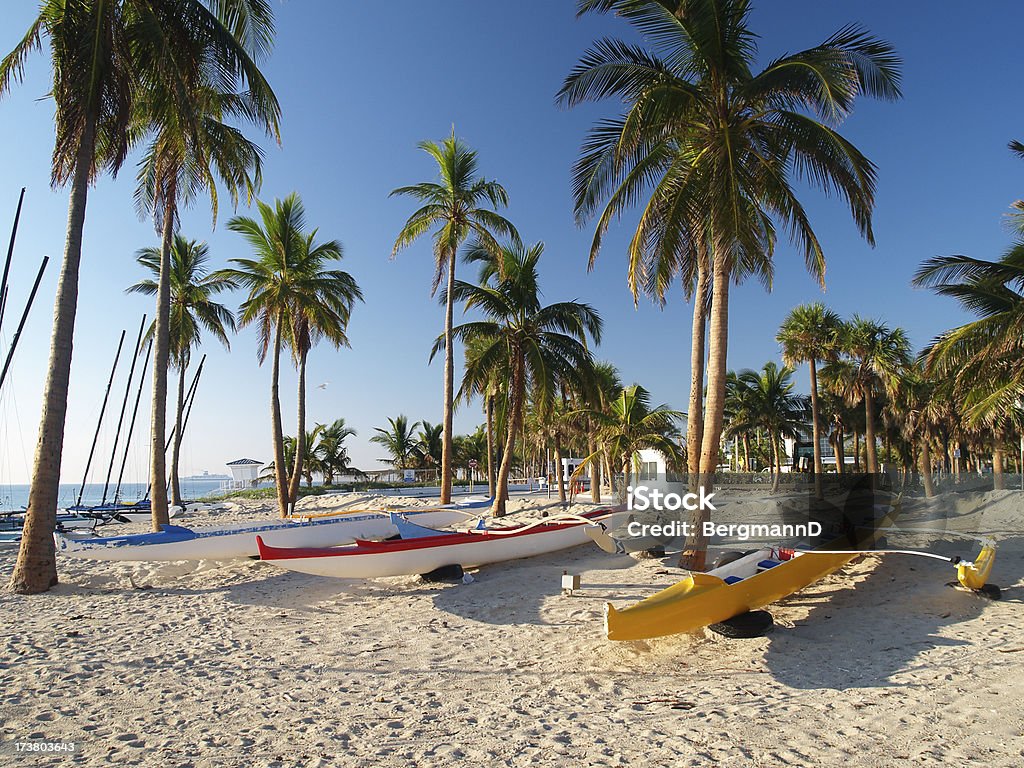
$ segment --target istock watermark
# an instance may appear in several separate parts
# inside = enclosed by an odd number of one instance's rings
[[[698,493],[689,492],[684,494],[666,493],[659,489],[646,486],[627,486],[627,510],[632,511],[662,510],[669,511],[676,511],[683,509],[690,511],[702,510],[713,511],[717,509],[712,502],[716,493],[705,494],[705,488],[700,488]]]

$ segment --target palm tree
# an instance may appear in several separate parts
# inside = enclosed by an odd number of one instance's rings
[[[929,374],[952,380],[965,413],[972,425],[986,425],[993,430],[993,464],[995,489],[1004,487],[1003,471],[1005,430],[1018,411],[1024,392],[1024,367],[1020,363],[1024,349],[1024,240],[1019,240],[997,261],[993,262],[962,256],[936,257],[925,262],[914,278],[915,285],[931,287],[937,293],[957,299],[963,308],[977,315],[978,319],[943,333],[925,350],[926,369]]]
[[[817,374],[817,362],[830,360],[837,352],[841,321],[838,315],[819,302],[794,307],[784,321],[776,337],[782,347],[784,363],[793,366],[805,362],[809,365],[815,493],[816,498],[823,499],[822,478],[823,470],[820,447],[821,431]]]
[[[242,235],[254,251],[255,259],[230,259],[235,266],[220,272],[249,292],[240,309],[238,321],[242,327],[256,322],[259,331],[257,353],[261,364],[271,350],[271,414],[279,513],[284,518],[294,500],[292,484],[300,477],[305,446],[300,445],[295,456],[296,467],[289,471],[284,464],[282,419],[279,392],[281,350],[286,341],[293,347],[299,368],[299,443],[304,442],[305,357],[315,339],[326,338],[337,346],[348,344],[345,332],[352,305],[361,295],[351,276],[343,271],[324,268],[342,255],[336,241],[314,245],[316,231],[305,232],[305,211],[300,197],[293,192],[283,200],[275,200],[274,207],[257,200],[260,218],[234,217],[227,227]]]
[[[662,453],[670,463],[681,463],[682,459],[679,443],[678,421],[683,418],[683,413],[669,409],[666,405],[650,406],[650,396],[648,391],[638,384],[621,389],[616,398],[610,401],[607,410],[583,409],[572,412],[571,417],[594,424],[601,446],[586,457],[576,472],[581,472],[584,466],[598,466],[605,450],[619,462],[625,477],[625,484],[629,486],[632,470],[639,472],[640,450],[655,449]]]
[[[850,322],[842,324],[839,334],[839,349],[843,356],[826,364],[822,370],[822,377],[827,386],[851,404],[863,402],[865,418],[865,448],[868,473],[879,472],[876,435],[876,398],[883,393],[892,395],[897,385],[900,371],[910,363],[910,346],[903,328],[892,329],[881,323],[855,315]]]
[[[489,496],[493,497],[495,493],[497,467],[495,453],[496,403],[502,396],[507,380],[506,372],[496,367],[476,367],[476,360],[488,347],[487,343],[473,340],[468,340],[465,346],[465,370],[460,392],[460,400],[467,401],[477,395],[482,397],[487,445],[486,452],[486,460]],[[484,377],[479,380],[471,380],[470,371],[476,371]]]
[[[347,334],[347,328],[355,302],[364,300],[361,291],[349,272],[324,268],[330,263],[342,259],[342,246],[335,240],[314,245],[317,230],[304,237],[294,269],[303,274],[302,280],[297,282],[289,312],[289,332],[288,340],[298,372],[297,415],[297,426],[300,442],[289,488],[289,500],[292,505],[296,504],[301,467],[311,447],[305,438],[306,386],[306,369],[309,350],[321,339],[325,339],[337,349],[350,346]]]
[[[139,216],[151,216],[161,236],[160,265],[155,316],[151,453],[151,480],[154,488],[163,488],[167,374],[170,351],[169,322],[173,246],[180,205],[189,205],[205,188],[209,193],[215,224],[218,204],[216,177],[225,185],[235,206],[241,193],[248,203],[261,184],[261,150],[226,120],[251,122],[277,138],[280,109],[272,90],[254,64],[247,59],[233,79],[222,80],[218,62],[210,60],[183,83],[180,78],[157,82],[138,103],[138,120],[150,141],[139,165],[135,197]],[[153,526],[156,531],[167,523],[166,495],[158,492],[152,500]],[[241,80],[249,89],[237,94],[235,88]],[[186,51],[181,55],[200,57],[199,49]]]
[[[602,325],[601,317],[590,305],[576,302],[562,302],[542,306],[537,265],[543,253],[543,243],[527,247],[516,244],[502,246],[497,256],[482,245],[467,255],[469,261],[481,264],[478,285],[455,280],[451,293],[456,301],[465,301],[465,309],[477,309],[486,319],[465,323],[452,329],[452,336],[462,342],[480,344],[479,354],[471,363],[467,360],[466,382],[484,381],[490,369],[509,371],[506,435],[492,509],[495,516],[504,514],[515,441],[521,427],[528,391],[543,408],[554,399],[556,382],[577,382],[588,376],[593,364],[587,345],[588,336],[599,344]],[[446,345],[443,335],[433,344],[432,357]]]
[[[206,243],[188,239],[179,234],[174,237],[171,252],[169,335],[171,365],[178,371],[178,382],[170,473],[171,483],[171,503],[178,506],[182,503],[179,478],[179,466],[186,373],[193,349],[199,345],[204,328],[229,349],[228,331],[235,331],[235,319],[227,308],[213,300],[214,295],[237,287],[233,280],[222,275],[208,273],[209,248]],[[150,247],[139,250],[136,261],[152,274],[153,278],[143,280],[129,287],[126,291],[150,296],[158,294],[162,255],[160,248]],[[147,334],[152,337],[155,333],[155,322]]]
[[[439,143],[424,141],[418,147],[431,156],[437,164],[440,182],[428,182],[396,188],[389,194],[410,196],[423,205],[407,219],[395,242],[392,257],[433,228],[435,271],[431,293],[435,294],[446,272],[445,308],[445,367],[441,491],[441,503],[449,503],[451,498],[452,470],[452,422],[454,411],[454,355],[452,333],[456,255],[459,248],[472,235],[493,254],[499,249],[494,235],[507,236],[518,242],[518,235],[513,225],[493,210],[508,205],[507,193],[499,183],[481,178],[478,174],[477,154],[453,135]]]
[[[891,46],[850,25],[811,49],[776,59],[759,73],[753,68],[758,54],[755,34],[749,25],[750,0],[579,0],[579,12],[616,12],[656,45],[654,53],[618,40],[603,39],[586,52],[559,92],[559,100],[567,106],[612,97],[625,101],[627,114],[597,124],[585,143],[574,176],[577,213],[590,214],[602,200],[609,200],[597,224],[600,232],[651,185],[655,186],[629,249],[630,263],[653,265],[638,272],[655,283],[698,273],[700,248],[707,247],[711,287],[707,364],[707,397],[701,431],[700,482],[709,485],[717,466],[724,415],[729,287],[731,281],[748,271],[770,275],[765,266],[775,246],[775,221],[781,222],[801,247],[809,270],[821,280],[824,273],[824,253],[796,192],[797,176],[846,199],[859,231],[872,243],[871,217],[876,183],[876,167],[831,125],[849,114],[859,94],[895,99],[899,96],[899,60]],[[693,569],[703,568],[706,540],[694,537],[687,545],[686,561]],[[691,391],[690,423],[695,425],[695,393]],[[704,331],[696,304],[694,330]]]
[[[749,423],[753,426],[765,430],[769,439],[774,467],[772,492],[777,492],[781,475],[782,441],[784,437],[796,438],[807,409],[803,398],[793,394],[794,384],[792,380],[794,370],[788,366],[778,367],[774,362],[767,362],[760,371],[742,370],[737,377],[746,390],[745,401]]]
[[[380,460],[391,464],[396,469],[405,469],[410,467],[420,443],[414,434],[420,422],[409,423],[407,417],[403,414],[395,418],[388,418],[389,428],[374,428],[378,434],[371,437],[369,441],[383,446],[389,454],[389,458]]]
[[[422,421],[418,437],[419,445],[417,450],[424,467],[437,467],[443,450],[443,425]]]
[[[312,453],[317,457],[323,477],[325,486],[333,485],[334,475],[352,470],[344,441],[349,437],[357,435],[356,429],[345,425],[345,418],[339,418],[327,425],[318,424],[319,430],[319,439]]]
[[[67,3],[62,0],[41,0],[39,13],[15,48],[0,61],[0,97],[9,90],[14,80],[21,81],[29,54],[48,42],[53,81],[50,93],[55,103],[55,145],[52,162],[52,181],[55,187],[70,183],[67,232],[62,270],[57,286],[49,363],[32,477],[29,507],[18,561],[11,578],[11,589],[21,593],[41,593],[57,582],[52,534],[57,503],[88,186],[104,171],[117,175],[140,128],[138,103],[153,89],[168,81],[190,84],[196,81],[189,67],[199,62],[217,60],[222,83],[252,67],[253,55],[268,51],[272,38],[272,13],[261,0],[177,0],[173,3],[136,0]],[[183,87],[178,106],[188,108],[192,91]],[[174,55],[182,51],[201,54],[194,58]]]

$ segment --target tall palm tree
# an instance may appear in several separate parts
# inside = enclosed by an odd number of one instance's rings
[[[44,591],[57,582],[52,536],[58,492],[88,187],[105,170],[116,176],[140,128],[139,102],[154,89],[171,80],[184,84],[195,83],[190,66],[217,59],[222,83],[252,64],[253,55],[268,50],[272,37],[272,12],[263,0],[114,0],[69,3],[62,0],[41,0],[38,15],[15,48],[0,61],[0,97],[22,78],[29,54],[48,43],[53,82],[50,93],[55,103],[55,145],[52,162],[52,181],[55,187],[70,183],[69,209],[63,265],[57,287],[52,337],[27,517],[18,561],[11,578],[11,589],[25,594]],[[192,91],[184,87],[179,93],[179,106],[187,107]],[[191,59],[186,52],[201,54]]]
[[[877,418],[876,399],[883,393],[892,395],[896,389],[900,371],[910,363],[910,344],[902,328],[892,329],[882,323],[854,315],[851,321],[842,325],[839,334],[839,349],[843,356],[826,364],[822,370],[822,377],[827,386],[852,404],[863,402],[865,418],[865,449],[868,473],[879,472],[877,456],[876,423]]]
[[[466,310],[477,309],[486,319],[465,323],[452,329],[452,338],[480,345],[480,352],[467,368],[466,381],[473,382],[484,380],[489,369],[510,371],[505,443],[491,513],[496,516],[504,514],[515,441],[520,430],[528,391],[544,407],[555,397],[555,386],[558,381],[576,382],[587,376],[594,363],[587,345],[588,337],[599,344],[602,325],[601,317],[590,305],[576,302],[560,302],[543,306],[537,265],[543,253],[543,243],[527,247],[516,244],[502,246],[497,256],[483,245],[468,254],[468,260],[480,264],[479,285],[455,280],[451,293],[456,301],[464,301]],[[445,346],[443,335],[434,344],[432,356]]]
[[[745,402],[749,412],[747,417],[752,425],[765,431],[768,436],[773,459],[773,493],[778,490],[781,473],[783,437],[796,438],[807,410],[806,403],[801,396],[793,394],[794,384],[792,380],[794,370],[788,366],[778,367],[774,362],[767,362],[761,371],[743,370],[737,376],[747,391]]]
[[[566,106],[613,97],[625,102],[626,114],[597,124],[584,146],[574,177],[577,212],[589,213],[603,200],[609,200],[598,222],[599,231],[653,184],[654,188],[630,247],[630,263],[653,263],[646,276],[696,273],[686,267],[702,244],[707,244],[711,301],[708,313],[707,395],[701,432],[700,481],[708,486],[716,470],[723,426],[730,282],[744,271],[758,271],[774,251],[775,222],[780,222],[800,245],[810,272],[823,280],[825,255],[795,190],[798,178],[845,198],[859,231],[872,243],[871,217],[876,183],[876,167],[831,125],[849,114],[858,95],[898,98],[900,61],[890,46],[854,26],[844,28],[813,48],[773,60],[756,73],[757,38],[749,23],[750,0],[579,0],[579,12],[613,12],[627,19],[654,47],[653,51],[617,40],[603,39],[584,54],[558,94]],[[687,544],[686,564],[703,569],[706,540],[696,537]]]
[[[179,506],[182,502],[179,477],[179,467],[186,374],[193,349],[198,346],[204,329],[230,349],[228,333],[235,330],[234,316],[227,308],[213,300],[213,296],[237,287],[233,280],[220,274],[210,274],[207,268],[209,260],[209,248],[206,243],[188,239],[179,234],[174,237],[171,253],[170,295],[170,310],[168,323],[171,366],[178,371],[178,379],[170,473],[171,485],[171,503]],[[158,294],[163,249],[150,246],[137,252],[137,261],[154,276],[130,286],[126,291],[150,296]],[[155,322],[147,334],[152,337],[155,333]],[[162,481],[156,488],[161,489],[165,487]]]
[[[317,456],[326,486],[332,485],[335,475],[351,470],[347,449],[343,442],[349,437],[356,436],[357,432],[354,428],[347,426],[344,418],[339,418],[326,425],[316,425],[320,428],[318,441],[312,452]]]
[[[794,307],[783,322],[776,337],[782,348],[784,362],[791,367],[805,362],[809,365],[815,493],[816,498],[823,499],[822,476],[823,470],[820,445],[821,431],[817,374],[817,362],[830,360],[837,353],[841,323],[839,316],[819,302]]]
[[[179,206],[190,204],[204,190],[209,193],[215,223],[218,205],[217,178],[225,185],[234,206],[243,193],[248,203],[261,184],[261,149],[227,121],[249,121],[278,138],[279,107],[276,98],[254,63],[240,64],[241,71],[225,83],[219,80],[219,63],[212,59],[183,84],[179,79],[157,82],[137,104],[137,119],[149,143],[139,164],[135,197],[140,216],[151,216],[161,237],[160,265],[155,316],[151,453],[151,481],[154,488],[162,488],[165,474],[164,455],[168,365],[170,358],[170,313],[173,249]],[[152,499],[153,524],[156,531],[167,523],[166,494],[158,493]],[[180,52],[183,60],[200,56],[199,49]],[[236,94],[235,87],[241,80],[249,90]]]
[[[260,218],[234,217],[228,224],[229,229],[242,235],[254,252],[255,259],[230,259],[234,266],[218,273],[233,280],[249,294],[239,310],[238,325],[257,324],[259,332],[257,354],[261,364],[271,352],[271,418],[279,512],[282,517],[287,515],[293,502],[292,485],[301,474],[302,458],[305,446],[300,445],[294,459],[296,464],[289,472],[284,463],[281,408],[279,395],[281,350],[288,342],[296,352],[300,380],[299,395],[300,421],[304,422],[304,389],[305,357],[316,338],[327,338],[337,346],[347,343],[345,331],[352,305],[361,295],[350,274],[325,268],[341,256],[340,247],[335,241],[314,245],[316,231],[307,234],[304,207],[298,195],[293,192],[283,200],[276,200],[273,207],[257,200]],[[299,444],[305,440],[305,425],[300,423],[297,431]]]
[[[310,449],[305,437],[306,389],[306,371],[309,351],[319,340],[324,339],[337,349],[350,346],[347,334],[347,328],[355,302],[364,300],[361,291],[353,277],[346,271],[326,268],[330,263],[341,260],[343,251],[340,243],[336,240],[315,244],[317,229],[304,237],[294,269],[303,274],[303,279],[297,282],[289,310],[289,342],[298,373],[297,414],[297,430],[299,445],[289,487],[289,500],[293,506],[296,502],[302,465]]]
[[[637,383],[621,389],[617,397],[610,401],[607,410],[585,409],[574,411],[571,415],[595,425],[601,447],[586,457],[577,471],[582,471],[583,467],[599,465],[605,449],[618,461],[625,477],[625,484],[629,486],[632,472],[639,471],[640,450],[655,449],[662,453],[670,463],[680,463],[682,459],[679,443],[678,423],[684,414],[670,409],[664,404],[651,408],[649,392]]]
[[[465,370],[459,398],[467,401],[478,394],[483,402],[487,445],[486,452],[486,459],[489,495],[494,497],[497,471],[495,451],[496,413],[496,404],[503,394],[508,378],[506,372],[496,367],[479,367],[475,365],[476,359],[489,347],[485,341],[468,340],[465,346]],[[482,378],[475,380],[471,378],[471,371],[476,371]]]
[[[402,414],[394,418],[388,418],[389,428],[374,428],[378,434],[371,437],[369,441],[383,446],[389,454],[389,458],[381,460],[388,462],[396,469],[405,469],[410,467],[420,444],[419,440],[415,437],[415,431],[421,422],[409,423],[408,418]]]
[[[446,274],[445,307],[445,364],[441,493],[441,503],[449,503],[451,498],[452,470],[452,422],[454,410],[453,290],[455,279],[456,257],[459,248],[472,236],[493,253],[499,251],[495,236],[507,236],[518,242],[518,235],[513,225],[494,210],[508,205],[508,194],[499,183],[479,177],[477,154],[456,137],[453,130],[452,135],[439,143],[428,141],[421,142],[418,147],[431,156],[438,166],[439,181],[399,187],[389,194],[411,196],[422,206],[409,217],[398,236],[391,257],[433,229],[435,268],[431,296],[436,292]]]

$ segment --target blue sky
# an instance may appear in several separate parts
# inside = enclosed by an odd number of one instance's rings
[[[585,47],[602,35],[631,36],[623,22],[609,17],[575,18],[571,0],[530,0],[515,4],[461,1],[370,3],[284,0],[277,5],[278,47],[264,68],[283,105],[282,147],[268,145],[262,197],[269,200],[298,190],[321,235],[344,243],[346,264],[366,293],[349,327],[352,350],[315,349],[310,358],[309,422],[343,417],[360,432],[350,447],[357,467],[375,468],[381,452],[366,439],[392,415],[440,422],[442,365],[426,365],[430,344],[442,326],[442,309],[428,296],[433,264],[427,240],[389,260],[393,239],[412,208],[411,201],[386,197],[394,187],[431,178],[434,169],[416,142],[455,131],[479,151],[483,172],[505,184],[511,199],[508,214],[526,240],[547,243],[541,274],[548,301],[576,299],[594,304],[606,319],[606,335],[598,354],[650,389],[656,401],[686,407],[690,311],[678,293],[663,311],[644,302],[635,310],[625,283],[623,251],[631,220],[627,218],[611,232],[594,273],[585,271],[590,231],[577,229],[571,215],[570,168],[590,122],[619,108],[610,102],[565,112],[554,105],[554,92]],[[951,302],[911,288],[908,281],[922,259],[938,254],[963,253],[995,259],[1010,242],[1001,220],[1011,201],[1024,195],[1024,166],[1005,149],[1010,138],[1024,139],[1024,113],[1019,96],[1022,55],[1018,40],[1024,8],[1010,1],[985,4],[985,13],[942,13],[932,1],[825,3],[814,0],[760,1],[752,15],[764,60],[818,43],[845,23],[858,22],[894,44],[904,58],[904,99],[896,104],[861,102],[842,130],[880,167],[874,250],[861,240],[841,203],[810,191],[803,196],[828,257],[827,290],[823,295],[790,244],[779,246],[774,292],[750,283],[733,292],[729,361],[732,368],[755,367],[779,356],[774,332],[792,305],[821,298],[844,316],[856,312],[905,327],[916,347],[965,318]],[[32,58],[25,82],[0,102],[0,230],[5,244],[19,186],[28,186],[12,281],[11,307],[2,332],[5,350],[42,253],[53,257],[0,403],[0,483],[28,482],[45,373],[54,293],[65,232],[67,191],[49,189],[53,106],[45,97],[49,72],[44,56]],[[105,177],[90,194],[62,479],[80,480],[119,331],[127,327],[130,341],[151,300],[123,293],[142,274],[132,258],[136,249],[157,243],[151,224],[139,221],[132,206],[134,159],[115,181]],[[224,471],[224,463],[241,456],[269,460],[269,369],[257,366],[255,334],[247,329],[234,338],[230,355],[213,342],[183,453],[183,471]],[[232,211],[224,206],[214,231],[208,206],[198,205],[183,216],[183,233],[209,242],[215,265],[248,253],[241,239],[223,227]],[[36,3],[22,2],[7,8],[0,48],[8,52],[28,27]],[[471,431],[481,419],[478,407],[468,407],[456,416],[456,431]],[[285,414],[294,413],[294,371],[283,376]],[[129,462],[129,480],[145,476],[144,445]],[[117,402],[99,443],[101,457],[112,439]],[[145,404],[139,421],[148,435]]]

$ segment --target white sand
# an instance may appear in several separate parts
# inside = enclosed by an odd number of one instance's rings
[[[59,560],[62,585],[41,597],[0,595],[0,742],[37,735],[83,743],[80,755],[48,758],[0,755],[0,765],[295,766],[449,766],[460,760],[479,766],[778,766],[1024,765],[1024,496],[1008,492],[946,500],[914,516],[927,521],[936,509],[953,510],[957,528],[1004,532],[992,581],[1003,586],[1004,601],[993,602],[943,586],[955,576],[948,564],[896,555],[869,556],[772,608],[777,627],[767,638],[728,641],[706,631],[648,642],[611,643],[601,634],[604,601],[627,604],[679,579],[671,564],[608,555],[590,546],[527,561],[482,568],[471,585],[425,585],[416,578],[344,582],[288,573],[258,562],[137,564]],[[267,515],[270,505],[249,502],[236,511],[192,516],[183,525]],[[584,589],[570,598],[559,594],[561,570],[583,574]],[[303,502],[308,511],[359,503],[352,496]],[[7,580],[14,554],[0,552],[0,579]],[[953,552],[972,548],[946,542],[935,546]]]

